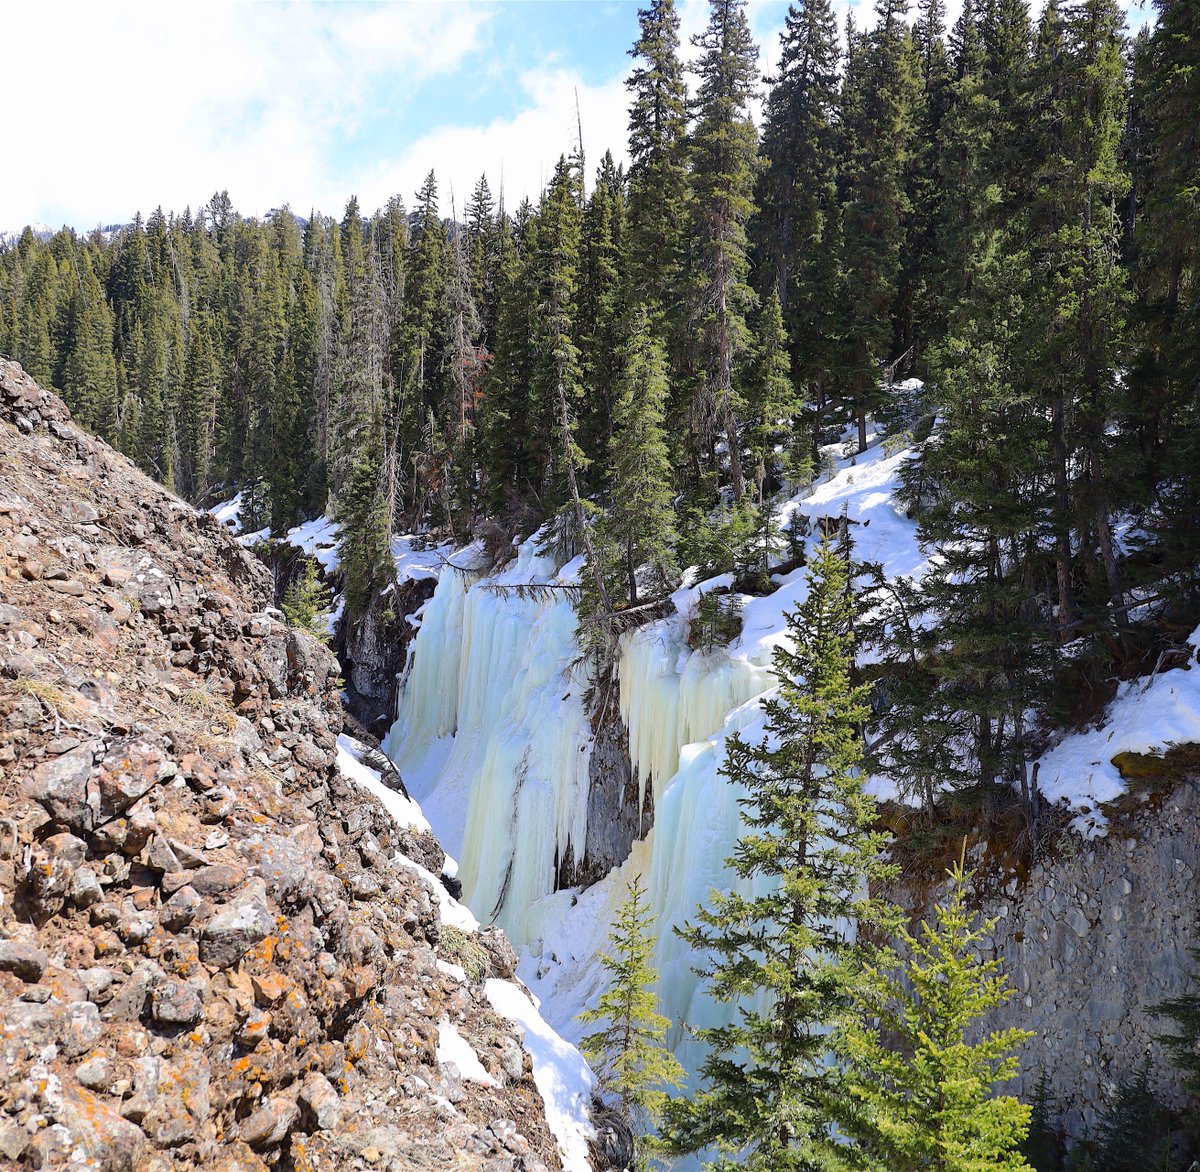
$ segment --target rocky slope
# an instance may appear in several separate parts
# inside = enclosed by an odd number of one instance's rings
[[[71,423],[66,408],[10,362],[0,361],[0,1160],[11,1166],[131,1169],[288,1167],[555,1169],[561,1163],[518,1031],[481,994],[486,977],[511,978],[515,957],[501,934],[444,929],[438,895],[409,859],[437,872],[444,857],[432,837],[398,828],[377,800],[338,772],[338,664],[322,645],[286,627],[271,604],[271,575],[208,517],[184,505]],[[438,1057],[439,1029],[453,1028],[478,1056],[486,1078]]]

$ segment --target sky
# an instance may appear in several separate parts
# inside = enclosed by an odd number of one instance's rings
[[[439,3],[113,3],[0,3],[5,56],[5,172],[0,182],[0,230],[17,230],[27,223],[81,229],[129,221],[136,211],[196,209],[222,188],[245,216],[287,204],[300,216],[313,209],[338,216],[353,193],[368,212],[398,193],[410,207],[425,174],[436,170],[443,215],[461,208],[481,172],[512,208],[526,195],[535,199],[559,155],[571,149],[577,137],[576,105],[590,171],[608,148],[620,162],[626,157],[626,79],[637,28],[637,0],[445,0]],[[776,62],[787,0],[749,0],[748,13],[766,73]],[[707,0],[679,0],[684,46],[707,22]],[[1149,0],[1124,0],[1134,29],[1149,19]],[[834,0],[841,18],[852,5],[867,24],[873,0]],[[948,0],[949,20],[956,18],[962,0]]]

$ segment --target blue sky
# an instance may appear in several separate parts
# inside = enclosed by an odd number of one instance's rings
[[[445,212],[453,195],[459,208],[482,170],[512,204],[537,193],[554,162],[574,142],[577,95],[588,159],[594,164],[606,148],[624,158],[627,52],[637,34],[637,0],[462,0],[439,3],[165,3],[11,4],[0,8],[6,44],[23,48],[5,59],[7,175],[0,187],[0,230],[31,223],[87,227],[129,219],[136,210],[194,208],[225,187],[240,211],[254,215],[286,202],[303,215],[312,207],[337,214],[352,192],[370,210],[398,192],[408,203],[429,168],[437,170]],[[749,13],[765,72],[774,66],[786,0],[750,0]],[[707,0],[679,0],[685,42],[706,23]],[[1141,25],[1150,7],[1129,0],[1130,24]],[[853,0],[866,20],[871,0]],[[948,0],[952,20],[962,0]],[[843,15],[850,0],[835,0]]]

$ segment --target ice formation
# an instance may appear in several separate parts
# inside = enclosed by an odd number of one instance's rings
[[[739,791],[720,773],[725,741],[734,731],[760,736],[763,714],[758,698],[773,686],[772,651],[785,636],[786,613],[799,605],[807,589],[803,570],[778,578],[774,594],[745,601],[742,635],[729,646],[706,651],[689,649],[686,630],[701,591],[730,584],[727,577],[694,584],[674,595],[672,615],[624,636],[619,665],[620,705],[640,786],[653,794],[654,825],[624,865],[590,889],[555,892],[556,864],[570,849],[578,859],[586,837],[590,731],[582,698],[586,685],[575,637],[576,619],[565,591],[516,592],[516,584],[557,587],[576,580],[577,564],[558,570],[535,537],[524,543],[504,571],[485,580],[469,570],[444,569],[433,596],[422,612],[387,749],[447,848],[461,858],[465,900],[482,920],[501,923],[522,953],[521,976],[543,999],[546,1015],[566,1037],[579,1037],[575,1015],[598,996],[602,977],[594,961],[633,873],[644,874],[655,919],[662,1011],[675,1022],[709,1026],[725,1020],[730,1008],[710,1002],[693,967],[697,960],[672,930],[691,920],[712,889],[731,887],[725,863],[740,833]],[[882,563],[888,575],[919,573],[926,563],[915,541],[915,525],[895,508],[893,492],[906,451],[887,453],[880,447],[844,463],[823,484],[784,505],[784,520],[797,510],[810,517],[847,515],[860,557]],[[684,1063],[695,1068],[694,1043],[680,1023],[671,1040]],[[466,549],[451,560],[469,568],[476,552]]]
[[[458,817],[434,818],[446,847],[460,859],[464,899],[485,921],[500,923],[518,947],[525,943],[525,909],[554,889],[558,863],[569,850],[581,858],[586,837],[591,738],[582,698],[588,683],[575,642],[576,617],[565,585],[573,584],[577,563],[559,570],[534,537],[521,546],[516,559],[501,573],[481,583],[470,570],[446,569],[422,615],[396,722],[385,744],[416,797],[431,812],[458,808]],[[536,585],[544,588],[532,594],[513,587]]]

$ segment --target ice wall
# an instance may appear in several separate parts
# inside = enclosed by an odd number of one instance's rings
[[[633,873],[644,875],[656,923],[656,955],[662,1012],[676,1023],[671,1041],[684,1066],[695,1071],[701,1056],[685,1027],[720,1025],[732,1010],[709,999],[693,967],[699,962],[673,930],[691,921],[712,890],[736,886],[724,864],[740,834],[739,790],[721,775],[726,738],[737,730],[753,740],[762,728],[761,695],[776,682],[770,668],[772,649],[786,638],[786,617],[806,596],[805,573],[802,568],[777,579],[774,594],[746,601],[742,636],[729,647],[693,652],[686,644],[687,619],[701,590],[729,583],[715,580],[676,593],[672,616],[624,636],[619,663],[619,701],[640,786],[654,794],[654,826],[623,866],[589,889],[554,892],[555,860],[585,844],[590,733],[581,698],[587,683],[577,663],[574,616],[566,596],[526,597],[447,571],[424,609],[388,749],[445,846],[463,860],[464,897],[479,917],[504,925],[521,953],[520,975],[542,1000],[543,1015],[567,1038],[580,1037],[576,1014],[598,998],[605,980],[595,954],[608,948],[608,931]],[[915,526],[894,505],[895,480],[908,453],[876,450],[845,463],[828,481],[783,508],[812,517],[845,515],[853,523],[858,556],[881,563],[890,577],[921,572],[925,559],[915,542]],[[531,540],[495,582],[559,584],[573,579],[574,565],[559,572]]]
[[[471,573],[449,568],[442,573],[433,597],[422,611],[395,722],[385,744],[415,798],[423,803],[448,850],[460,857],[464,899],[485,922],[499,923],[518,947],[526,940],[526,908],[553,890],[557,863],[569,849],[581,856],[586,838],[590,730],[581,698],[588,684],[575,643],[576,619],[568,591],[559,588],[575,581],[577,563],[559,570],[531,538],[504,572],[481,582]],[[514,589],[517,585],[546,587],[534,593]],[[469,553],[453,560],[468,565]]]
[[[629,732],[630,757],[639,779],[639,793],[643,801],[647,785],[651,785],[656,807],[664,784],[676,773],[684,747],[703,740],[720,730],[731,710],[770,687],[775,680],[769,668],[746,658],[732,657],[725,648],[692,652],[683,640],[684,622],[677,616],[628,632],[622,640],[619,674],[621,716]]]

